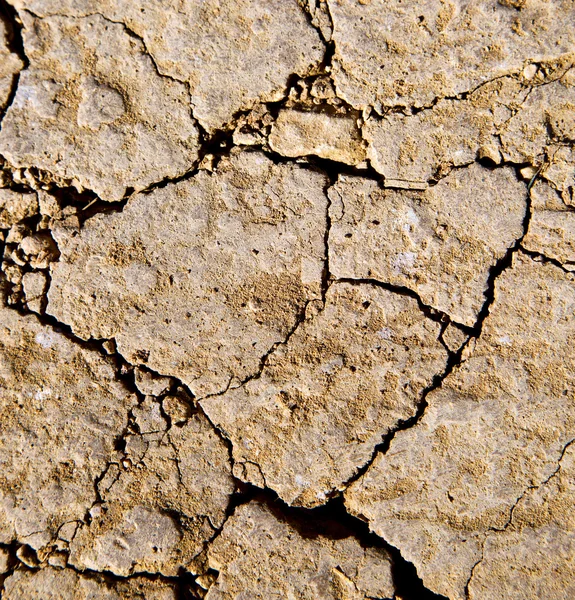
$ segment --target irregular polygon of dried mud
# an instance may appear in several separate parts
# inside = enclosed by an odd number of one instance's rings
[[[199,396],[222,391],[231,383],[257,373],[261,358],[295,326],[308,301],[320,297],[325,248],[324,235],[326,218],[325,175],[290,164],[275,165],[261,153],[240,152],[222,160],[213,173],[202,171],[190,179],[131,198],[122,213],[97,216],[89,220],[76,238],[55,232],[62,257],[53,268],[47,311],[84,338],[115,338],[120,353],[132,363],[143,364],[160,373],[179,377]]]
[[[418,107],[430,105],[438,98],[452,97],[475,88],[481,84],[506,74],[521,71],[525,64],[556,58],[573,51],[575,40],[572,5],[569,0],[553,2],[510,0],[490,0],[479,3],[469,3],[458,0],[433,0],[425,4],[383,0],[327,0],[334,25],[332,38],[335,44],[333,75],[339,95],[357,109],[373,106],[377,112],[383,113],[384,108],[397,106]]]
[[[13,166],[42,168],[60,179],[94,191],[105,200],[119,200],[130,190],[139,190],[167,177],[176,177],[191,169],[197,158],[198,130],[190,112],[188,91],[184,84],[159,76],[141,41],[130,34],[122,24],[111,23],[99,14],[82,18],[55,17],[37,19],[24,12],[24,43],[31,66],[21,73],[16,95],[4,118],[0,135],[0,151]]]
[[[117,439],[126,427],[129,409],[136,404],[136,399],[116,378],[115,368],[92,350],[86,350],[50,328],[39,324],[34,316],[21,317],[15,311],[4,308],[0,310],[0,404],[2,428],[0,432],[0,462],[3,466],[0,478],[0,541],[6,544],[17,540],[39,550],[55,538],[63,525],[82,520],[96,498],[94,484],[110,459]]]
[[[374,448],[399,421],[413,415],[424,389],[446,368],[447,353],[439,340],[440,324],[427,318],[419,308],[415,300],[374,286],[355,286],[345,283],[334,283],[327,292],[325,308],[305,321],[291,337],[270,356],[260,376],[224,394],[205,399],[201,404],[212,421],[220,427],[232,441],[236,476],[257,485],[271,487],[286,503],[309,507],[325,503],[326,498],[342,487],[371,458]]]
[[[433,187],[423,191],[393,190],[383,189],[374,180],[357,177],[340,176],[338,183],[329,190],[331,225],[329,236],[329,263],[331,272],[338,278],[373,279],[409,288],[418,293],[424,303],[444,312],[457,322],[473,327],[484,303],[491,269],[522,234],[526,208],[526,187],[509,167],[493,170],[474,164],[465,169],[455,170]]]

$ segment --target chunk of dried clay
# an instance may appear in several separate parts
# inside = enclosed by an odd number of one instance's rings
[[[333,599],[363,600],[370,598],[390,598],[394,596],[390,559],[385,550],[375,547],[364,547],[340,523],[330,522],[329,533],[325,531],[327,523],[319,519],[299,520],[295,523],[278,508],[268,506],[257,499],[237,508],[208,550],[208,565],[219,572],[216,582],[209,589],[206,600],[225,600],[244,596],[255,599],[280,598],[296,598],[304,600]]]
[[[258,373],[262,357],[294,328],[309,301],[320,298],[325,251],[324,240],[327,204],[323,190],[328,180],[322,173],[290,164],[275,164],[260,153],[244,152],[222,159],[214,173],[202,171],[190,179],[131,198],[121,213],[98,215],[88,220],[77,237],[57,238],[62,257],[53,267],[47,312],[71,326],[80,337],[115,338],[119,352],[133,364],[145,364],[157,373],[179,377],[199,396],[223,391],[230,383]]]
[[[376,181],[357,177],[340,176],[338,183],[329,190],[331,223],[329,238],[329,263],[332,274],[337,278],[374,279],[413,289],[425,304],[445,312],[455,321],[472,327],[484,303],[490,270],[522,234],[526,207],[526,185],[518,181],[511,168],[487,169],[475,163],[466,169],[456,170],[426,191],[389,190],[381,189]]]
[[[544,523],[528,525],[524,533],[518,533],[514,506],[520,507],[523,496],[527,500],[531,488],[540,486],[556,471],[564,449],[575,437],[575,323],[572,316],[575,303],[575,277],[548,263],[538,264],[522,254],[515,254],[512,265],[496,281],[496,296],[472,356],[444,380],[441,387],[427,395],[429,405],[418,424],[395,435],[386,454],[380,454],[364,475],[346,491],[346,505],[351,512],[370,522],[370,528],[399,550],[404,558],[414,564],[426,587],[455,600],[467,598],[465,589],[485,546],[487,560],[483,565],[483,585],[518,585],[530,574],[522,568],[516,571],[514,561],[490,559],[491,550],[519,543],[531,545],[538,536],[542,545],[547,534]],[[567,578],[558,579],[555,567],[573,559],[567,555],[570,522],[561,522],[561,497],[548,516],[556,520],[557,544],[548,556],[532,553],[527,564],[536,559],[539,570],[537,576],[561,586],[572,585]],[[532,584],[521,587],[520,597],[528,600],[540,598]],[[505,594],[478,595],[474,598],[509,597]],[[569,598],[566,586],[555,598]]]
[[[34,312],[40,313],[42,309],[43,300],[45,292],[48,286],[48,282],[47,275],[40,271],[34,271],[30,272],[26,272],[22,278],[22,284],[27,307]]]
[[[15,6],[31,9],[35,14],[45,15],[65,11],[69,14],[82,15],[98,12],[115,21],[122,21],[143,40],[160,73],[189,84],[194,115],[210,133],[227,126],[239,111],[249,109],[259,102],[280,101],[286,93],[290,78],[294,75],[306,76],[323,60],[324,48],[317,30],[312,26],[296,0],[237,0],[233,2],[184,0],[165,2],[161,0],[103,0],[16,0]]]
[[[143,44],[120,24],[113,23],[98,15],[81,18],[53,17],[38,20],[23,12],[25,49],[31,66],[21,73],[17,94],[4,119],[0,136],[0,151],[14,166],[42,168],[59,180],[95,191],[103,200],[118,200],[132,190],[139,190],[167,177],[176,177],[191,169],[197,158],[198,130],[190,114],[188,90],[184,84],[159,75]]]
[[[562,600],[575,597],[575,582],[573,578],[573,558],[575,554],[575,516],[572,508],[575,504],[575,448],[572,442],[565,450],[558,468],[545,483],[526,492],[513,511],[509,524],[502,532],[495,532],[487,538],[481,561],[475,568],[469,587],[469,600],[516,600],[535,599]]]
[[[102,502],[93,513],[91,524],[80,528],[70,545],[70,563],[81,570],[109,571],[122,576],[143,572],[177,576],[182,565],[189,566],[224,522],[229,498],[234,490],[228,451],[224,443],[201,413],[192,415],[183,426],[168,430],[157,403],[146,400],[143,406],[134,410],[140,434],[127,436],[125,455],[117,459],[99,485]]]
[[[11,50],[10,45],[13,34],[8,28],[6,23],[2,17],[0,17],[0,110],[5,109],[8,103],[14,87],[16,85],[18,73],[23,69],[24,63],[16,53]]]
[[[35,269],[44,269],[48,267],[50,263],[58,258],[59,252],[53,238],[47,233],[38,233],[25,236],[20,243],[19,248],[23,254],[24,259]]]
[[[565,144],[575,141],[575,68],[558,80],[547,84],[534,87],[517,112],[500,128],[500,136],[503,156],[505,160],[517,163],[529,163],[538,165],[544,162],[546,147],[553,143]]]
[[[261,375],[241,387],[204,400],[201,404],[212,422],[221,428],[232,441],[236,476],[257,485],[271,487],[286,503],[309,507],[323,504],[335,490],[342,489],[350,478],[371,459],[374,448],[398,421],[413,416],[424,389],[446,368],[447,354],[439,340],[440,324],[427,318],[412,298],[369,285],[354,286],[346,283],[334,283],[327,292],[325,309],[303,322],[285,345],[279,346],[268,359]]]
[[[0,229],[5,229],[9,228],[23,220],[34,215],[38,212],[38,199],[36,193],[23,193],[17,192],[7,189],[0,189]]]
[[[312,155],[352,165],[356,165],[364,160],[366,156],[364,146],[357,123],[358,116],[338,116],[320,112],[306,112],[288,109],[280,111],[277,119],[272,127],[269,139],[270,147],[280,154],[290,157],[296,157]]]
[[[94,352],[83,348],[50,328],[40,325],[34,316],[23,317],[9,309],[0,309],[0,419],[2,426],[0,433],[0,462],[3,466],[0,478],[0,542],[6,544],[18,540],[38,550],[55,537],[59,527],[65,523],[83,519],[87,510],[95,500],[94,481],[102,472],[113,452],[115,440],[127,425],[128,412],[137,400],[116,379],[114,367]]]
[[[569,270],[575,270],[575,212],[566,210],[562,211],[545,210],[541,211],[534,211],[530,220],[528,233],[522,242],[523,246],[529,251],[535,252],[556,260]]]
[[[135,379],[135,383],[139,391],[144,395],[157,396],[167,393],[174,383],[172,378],[159,376],[155,374],[140,368],[134,370]]]
[[[178,597],[174,585],[157,579],[149,579],[142,577],[135,577],[124,581],[116,579],[111,580],[97,574],[83,575],[70,569],[43,568],[35,571],[25,570],[17,570],[5,580],[3,592],[3,599],[8,600],[19,600],[23,599],[38,600],[114,600],[174,600]]]
[[[333,60],[333,75],[339,95],[358,110],[371,106],[381,113],[385,107],[431,105],[436,98],[452,97],[471,90],[481,84],[506,74],[522,71],[526,63],[538,63],[573,51],[575,36],[572,7],[570,1],[544,2],[539,0],[523,3],[519,9],[496,0],[470,3],[459,0],[432,0],[424,5],[393,0],[376,0],[360,2],[328,0],[333,22],[333,38],[335,49]]]
[[[363,126],[363,134],[369,145],[368,156],[374,169],[385,176],[385,186],[411,188],[416,183],[422,184],[441,176],[451,167],[470,164],[478,158],[487,159],[493,164],[499,164],[501,160],[499,140],[496,136],[500,126],[513,115],[529,92],[517,79],[503,78],[485,85],[462,100],[442,100],[430,108],[412,115],[391,113],[382,118],[373,115]]]

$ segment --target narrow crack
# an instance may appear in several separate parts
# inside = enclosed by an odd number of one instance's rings
[[[455,369],[461,365],[464,359],[464,353],[470,342],[473,338],[469,337],[456,352],[449,351],[445,368],[441,373],[435,375],[430,384],[424,389],[416,406],[414,414],[409,418],[400,420],[389,432],[382,436],[382,441],[374,447],[372,454],[368,461],[362,466],[357,469],[353,476],[348,479],[342,486],[343,492],[349,488],[353,483],[357,481],[367,472],[374,462],[379,454],[385,455],[388,451],[393,440],[399,432],[412,428],[422,419],[429,404],[427,400],[428,395],[434,391],[440,389],[444,381]]]
[[[487,542],[490,537],[506,531],[513,523],[513,516],[517,507],[530,491],[537,490],[544,486],[560,472],[561,468],[561,463],[565,454],[570,446],[575,443],[575,437],[566,443],[562,448],[559,456],[557,460],[557,467],[541,483],[526,487],[513,504],[510,509],[508,520],[502,527],[498,528],[492,527],[485,535],[482,543],[481,556],[477,562],[473,566],[465,586],[465,591],[466,599],[470,600],[470,586],[475,573],[476,568],[483,562],[485,553],[485,547]]]
[[[22,33],[23,26],[19,19],[16,9],[6,0],[0,0],[0,18],[4,19],[9,28],[8,49],[17,55],[23,62],[23,69],[14,75],[10,92],[5,107],[0,115],[0,131],[1,129],[3,120],[8,111],[15,99],[19,84],[21,72],[25,70],[29,67],[29,60],[25,52]]]
[[[575,262],[571,262],[561,263],[559,260],[536,251],[527,250],[523,245],[519,245],[518,250],[523,254],[529,257],[536,262],[547,264],[551,264],[560,269],[565,273],[573,275],[575,271]]]
[[[253,373],[238,382],[237,385],[233,385],[233,378],[230,379],[226,388],[220,391],[201,396],[196,397],[196,401],[200,403],[205,400],[214,397],[222,396],[231,389],[237,389],[242,387],[250,381],[258,379],[262,376],[264,370],[267,363],[278,347],[286,345],[302,324],[307,320],[306,315],[308,307],[315,301],[307,299],[297,315],[294,323],[283,339],[274,343],[260,359],[258,369]]]
[[[453,95],[437,96],[427,104],[420,106],[410,106],[401,104],[383,106],[384,112],[380,113],[375,111],[375,107],[371,106],[369,107],[376,116],[377,119],[383,119],[389,114],[399,113],[407,117],[416,115],[422,112],[428,111],[432,109],[439,103],[443,101],[460,101],[465,100],[483,88],[497,81],[508,78],[517,80],[521,83],[523,88],[529,90],[532,88],[542,87],[551,84],[560,80],[569,70],[573,68],[573,64],[570,64],[558,74],[549,78],[546,76],[545,81],[532,83],[526,82],[522,79],[522,75],[525,65],[518,69],[510,71],[479,83],[473,87]],[[537,72],[541,71],[545,71],[547,66],[571,55],[567,53],[559,56],[538,61],[532,61],[530,64],[537,66]]]
[[[201,596],[197,594],[197,586],[192,575],[186,571],[174,576],[168,576],[144,571],[123,576],[108,570],[99,571],[87,568],[83,570],[68,562],[64,569],[71,571],[88,580],[93,580],[105,585],[109,589],[114,589],[115,584],[127,582],[131,580],[146,580],[150,582],[161,582],[173,586],[176,595],[175,598],[179,600],[200,600]],[[0,549],[7,550],[10,556],[9,570],[0,576],[0,599],[4,590],[5,581],[17,571],[26,571],[32,573],[49,568],[60,568],[40,563],[35,567],[28,565],[21,561],[17,554],[22,548],[29,548],[30,552],[34,553],[33,549],[17,542],[9,544],[0,544]]]
[[[389,283],[372,278],[356,278],[345,277],[341,278],[334,278],[330,281],[334,283],[345,283],[356,286],[368,285],[381,288],[396,294],[408,297],[416,300],[419,310],[428,318],[436,322],[447,323],[452,323],[457,326],[465,332],[470,334],[474,333],[475,329],[466,325],[453,320],[448,314],[442,311],[424,303],[420,296],[415,291],[408,287]]]
[[[497,279],[505,270],[511,266],[513,254],[519,250],[523,239],[527,232],[531,215],[531,206],[530,191],[539,172],[534,175],[527,188],[526,209],[523,225],[523,233],[507,251],[505,255],[491,268],[488,280],[488,288],[485,293],[486,299],[479,313],[475,326],[470,328],[450,320],[448,315],[424,304],[417,294],[409,288],[391,285],[377,280],[367,279],[338,279],[339,282],[346,282],[358,285],[366,284],[375,285],[416,299],[421,310],[429,318],[442,323],[452,322],[469,335],[459,349],[455,352],[449,352],[446,367],[442,373],[435,376],[430,385],[423,391],[414,415],[408,419],[402,420],[391,430],[375,448],[369,461],[360,468],[356,472],[344,485],[345,490],[365,474],[380,453],[386,454],[395,436],[400,432],[414,427],[423,417],[428,406],[427,398],[430,393],[440,388],[447,377],[463,362],[466,350],[472,342],[480,337],[485,320],[495,299],[495,287]]]

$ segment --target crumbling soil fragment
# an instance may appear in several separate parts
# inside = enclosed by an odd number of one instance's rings
[[[70,563],[81,570],[109,571],[124,577],[133,573],[158,573],[175,577],[182,566],[192,568],[191,563],[224,522],[229,499],[234,490],[227,448],[202,414],[195,414],[180,427],[169,428],[157,402],[147,399],[134,412],[139,433],[127,436],[124,454],[116,456],[109,470],[99,483],[100,502],[91,509],[92,521],[79,529],[70,545]]]
[[[269,140],[271,148],[282,155],[292,157],[314,155],[327,159],[351,165],[356,165],[365,159],[365,151],[357,123],[358,116],[332,116],[327,113],[306,112],[295,110],[283,110],[279,115],[272,128]]]

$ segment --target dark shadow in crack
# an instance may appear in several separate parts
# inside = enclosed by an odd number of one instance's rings
[[[404,559],[397,548],[390,545],[384,540],[369,530],[367,523],[349,514],[346,510],[342,496],[335,497],[322,506],[311,509],[288,506],[270,489],[262,490],[250,484],[238,483],[238,491],[234,495],[230,506],[229,515],[233,514],[235,508],[253,500],[264,503],[279,521],[286,522],[304,538],[312,539],[322,536],[332,539],[340,539],[353,536],[365,548],[380,548],[390,555],[392,562],[392,576],[397,595],[404,600],[447,600],[444,596],[438,595],[427,589],[417,574],[415,566]]]

